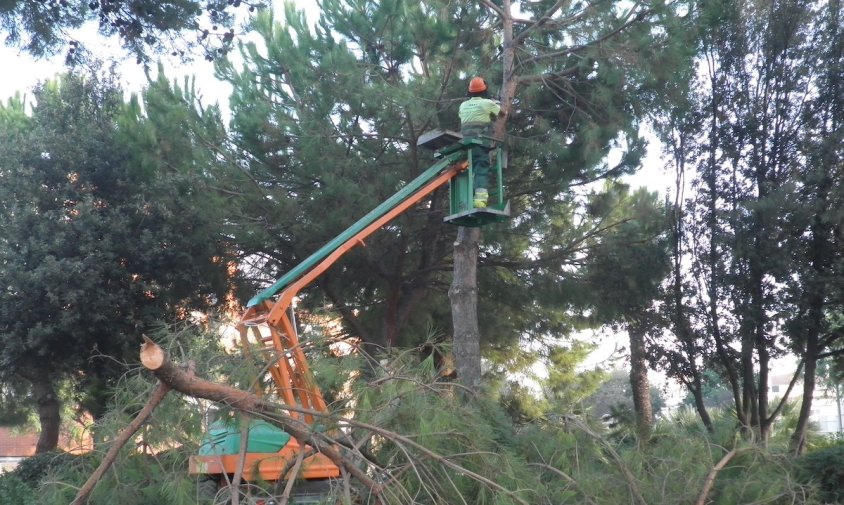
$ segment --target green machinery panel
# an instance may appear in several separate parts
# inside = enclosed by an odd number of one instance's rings
[[[448,223],[468,227],[477,227],[508,219],[510,215],[509,202],[504,199],[503,176],[503,171],[507,164],[506,151],[502,148],[500,143],[489,137],[472,138],[464,139],[452,132],[448,132],[435,137],[439,142],[432,143],[428,140],[428,145],[445,145],[437,150],[434,156],[438,158],[449,156],[456,152],[464,151],[469,163],[469,168],[456,176],[449,182],[450,196],[450,214],[443,219]],[[491,171],[490,177],[494,177],[496,182],[494,187],[490,188],[488,206],[481,208],[474,207],[474,192],[472,183],[474,176],[471,148],[474,144],[492,150],[491,157],[494,161]],[[453,143],[447,144],[448,140]]]

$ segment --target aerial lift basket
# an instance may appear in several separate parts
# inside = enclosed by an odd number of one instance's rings
[[[465,151],[468,162],[468,168],[449,181],[450,199],[450,213],[443,220],[448,223],[468,227],[478,227],[488,224],[505,220],[511,216],[509,202],[504,199],[502,172],[507,163],[506,151],[501,147],[501,142],[494,138],[484,136],[464,139],[460,133],[447,130],[432,130],[420,136],[417,145],[434,151],[434,157],[438,159],[458,151]],[[474,144],[493,151],[494,164],[491,175],[497,183],[489,190],[490,198],[487,206],[482,208],[474,208],[474,192],[472,183],[474,176],[473,164],[471,148]]]

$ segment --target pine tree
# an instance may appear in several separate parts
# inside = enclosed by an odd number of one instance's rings
[[[840,223],[835,185],[837,164],[841,154],[825,140],[836,141],[838,82],[840,71],[839,19],[836,4],[817,6],[791,0],[761,3],[723,2],[701,6],[701,63],[705,71],[690,91],[691,100],[676,118],[675,159],[687,168],[696,168],[695,195],[686,207],[682,235],[677,234],[683,253],[694,259],[685,279],[675,281],[675,326],[684,343],[674,354],[677,374],[683,375],[697,397],[701,398],[701,361],[720,372],[733,393],[737,420],[765,440],[799,376],[799,370],[782,401],[774,405],[767,394],[771,360],[791,350],[797,354],[804,368],[803,418],[793,440],[797,451],[803,447],[817,360],[839,337],[830,330],[829,315],[839,312],[837,290],[838,237],[833,231]],[[830,48],[821,53],[825,63],[817,66],[818,47]]]
[[[221,63],[218,73],[234,86],[232,132],[242,163],[216,175],[216,187],[239,188],[228,219],[239,248],[256,261],[258,283],[277,278],[430,165],[433,159],[416,147],[416,139],[430,128],[457,129],[457,105],[463,100],[469,77],[497,68],[497,12],[486,7],[439,2],[362,1],[324,3],[319,26],[309,27],[302,14],[288,7],[280,24],[269,14],[260,15],[254,24],[261,42],[242,45],[243,68]],[[651,79],[640,60],[619,60],[613,52],[648,50],[648,62],[663,69],[675,63],[652,46],[663,42],[653,27],[672,17],[656,5],[643,13],[566,9],[561,15],[584,21],[575,45],[559,30],[561,19],[534,27],[517,41],[531,56],[519,63],[518,96],[501,97],[512,115],[507,124],[510,165],[505,177],[517,217],[510,224],[488,227],[478,258],[478,332],[489,355],[520,352],[512,343],[521,338],[564,336],[574,330],[573,311],[579,310],[579,250],[593,230],[579,221],[583,202],[577,188],[601,179],[634,171],[644,147],[637,134],[637,120],[663,78]],[[443,296],[452,268],[455,230],[443,225],[445,194],[441,191],[350,254],[317,281],[319,290],[304,293],[302,303],[311,310],[328,307],[341,315],[346,332],[375,349],[420,343],[430,332],[447,333],[450,312]],[[472,389],[479,383],[480,356],[470,352],[476,373],[461,376]],[[607,166],[605,155],[616,146],[625,151],[619,163]],[[456,353],[474,344],[455,336]],[[498,87],[492,71],[485,73],[494,90]]]
[[[36,1],[14,0],[5,2],[0,10],[0,25],[6,44],[23,49],[36,57],[52,55],[64,50],[68,64],[90,56],[89,51],[70,32],[91,21],[96,22],[100,35],[118,37],[127,51],[137,58],[138,63],[147,63],[154,54],[168,53],[186,58],[192,57],[195,50],[201,50],[206,59],[211,60],[226,53],[231,47],[235,36],[235,21],[238,13],[254,12],[263,2],[174,0],[147,2],[132,0],[51,0]]]
[[[643,190],[632,192],[623,184],[610,185],[603,193],[593,195],[588,205],[597,229],[609,222],[609,229],[597,236],[586,252],[585,293],[594,309],[591,317],[605,324],[617,324],[627,331],[630,347],[630,382],[637,428],[640,435],[647,437],[652,430],[654,421],[650,398],[651,386],[648,379],[649,337],[661,335],[662,325],[655,307],[660,295],[660,287],[669,272],[666,213],[656,195]]]

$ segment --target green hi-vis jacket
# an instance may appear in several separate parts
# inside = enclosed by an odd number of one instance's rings
[[[486,124],[491,122],[500,113],[500,105],[491,99],[479,97],[473,97],[461,103],[459,110],[459,116],[461,125],[472,124]]]

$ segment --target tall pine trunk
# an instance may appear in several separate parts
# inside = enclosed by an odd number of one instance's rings
[[[460,227],[458,231],[458,236],[454,246],[454,267],[453,282],[448,294],[451,302],[453,325],[453,340],[456,372],[460,383],[471,390],[477,392],[481,383],[480,333],[478,326],[477,301],[477,270],[478,246],[481,234],[479,229]],[[502,116],[494,125],[493,134],[496,138],[504,139],[506,122],[516,90],[516,83],[514,74],[515,48],[510,0],[504,0],[499,14],[502,22],[503,50],[502,56],[503,74],[500,97]]]
[[[632,390],[637,432],[642,439],[647,439],[650,435],[653,425],[653,416],[650,393],[650,388],[646,358],[645,341],[645,334],[639,324],[629,324],[628,329],[630,344],[630,360],[631,364],[630,381]]]
[[[452,284],[449,290],[449,298],[451,302],[453,325],[453,343],[456,373],[458,381],[471,391],[477,392],[481,384],[480,334],[478,325],[477,302],[477,263],[480,228],[459,227],[454,248],[454,271]]]

